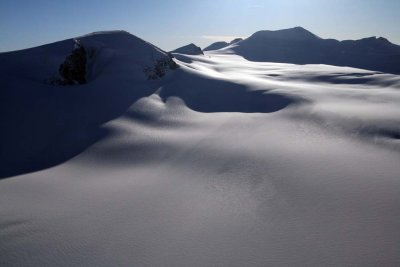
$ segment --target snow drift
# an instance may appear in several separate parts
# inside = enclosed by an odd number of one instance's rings
[[[299,65],[248,61],[237,55],[226,55],[224,49],[204,56],[179,55],[179,68],[156,80],[149,80],[142,68],[157,62],[157,57],[170,58],[161,50],[125,32],[106,32],[79,38],[85,46],[95,48],[94,59],[89,61],[88,84],[56,87],[43,80],[57,72],[59,65],[70,52],[73,39],[19,52],[0,54],[1,108],[1,172],[0,191],[0,266],[395,266],[399,266],[400,188],[400,104],[400,76],[366,70],[322,65]]]

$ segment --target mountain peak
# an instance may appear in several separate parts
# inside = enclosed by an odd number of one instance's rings
[[[324,64],[340,66],[345,66],[383,72],[398,74],[400,73],[400,68],[398,63],[400,58],[400,46],[390,43],[387,39],[380,37],[370,37],[358,40],[351,40],[339,41],[332,39],[322,39],[302,27],[294,27],[294,28],[272,31],[260,31],[255,33],[250,37],[229,48],[229,53],[235,53],[250,61],[267,62],[274,62],[298,64]]]
[[[304,27],[297,26],[297,27],[279,30],[273,31],[266,30],[264,31],[260,31],[253,34],[250,38],[263,38],[284,39],[301,40],[320,39],[318,36],[303,28]]]
[[[229,45],[234,44],[243,40],[243,38],[236,38],[230,42]]]
[[[108,30],[104,31],[97,31],[87,34],[86,34],[80,37],[92,36],[99,35],[118,35],[122,34],[127,35],[131,35],[130,33],[124,30]]]
[[[290,28],[287,30],[292,30],[303,31],[307,31],[308,32],[306,29],[300,26],[295,26],[297,27]]]
[[[170,52],[175,53],[183,54],[194,55],[202,55],[203,53],[200,47],[199,47],[192,43],[189,44],[185,46],[183,46],[172,51]]]

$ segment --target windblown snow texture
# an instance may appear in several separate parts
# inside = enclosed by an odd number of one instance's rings
[[[73,39],[18,52],[0,54],[1,177],[0,186],[0,266],[310,266],[399,266],[400,222],[400,76],[354,68],[323,65],[300,65],[248,61],[223,49],[194,56],[180,54],[176,63],[181,67],[156,80],[149,80],[143,70],[169,55],[148,43],[125,32],[102,32],[78,38],[88,51],[94,51],[92,59],[87,61],[87,84],[66,86],[51,85],[46,79],[58,74],[58,67],[72,51]],[[311,41],[318,37],[308,35]]]

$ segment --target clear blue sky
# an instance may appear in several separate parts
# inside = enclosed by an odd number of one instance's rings
[[[98,0],[0,0],[0,52],[26,48],[73,37],[99,30],[124,29],[166,50],[172,49],[191,42],[203,47],[218,39],[230,39],[234,37],[246,37],[259,30],[273,30],[301,26],[324,38],[349,39],[357,39],[370,36],[383,36],[400,45],[400,0],[209,0],[130,0],[116,0],[112,1]]]

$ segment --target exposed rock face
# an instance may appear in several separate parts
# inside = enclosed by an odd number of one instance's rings
[[[59,73],[62,78],[59,82],[59,84],[64,85],[83,84],[87,83],[86,76],[87,52],[83,45],[78,41],[80,40],[75,40],[75,46],[71,53],[59,67]]]
[[[148,80],[152,80],[162,78],[168,71],[180,68],[173,60],[173,55],[162,50],[124,31],[112,31],[110,32],[98,32],[75,39],[75,45],[71,52],[65,59],[63,63],[59,65],[57,77],[50,78],[47,82],[53,85],[73,85],[84,84],[97,78],[99,73],[106,64],[105,62],[112,60],[115,64],[115,68],[120,68],[119,72],[128,72],[132,71],[132,76],[136,79],[143,79],[143,73]],[[113,44],[118,44],[118,52],[114,47],[105,45],[110,42]],[[139,69],[143,72],[142,73],[136,71]],[[120,59],[116,60],[118,54]]]
[[[179,68],[179,66],[172,60],[173,56],[170,54],[167,55],[169,56],[158,59],[153,67],[148,67],[144,69],[144,71],[149,80],[152,80],[164,77],[168,70],[173,70]]]

